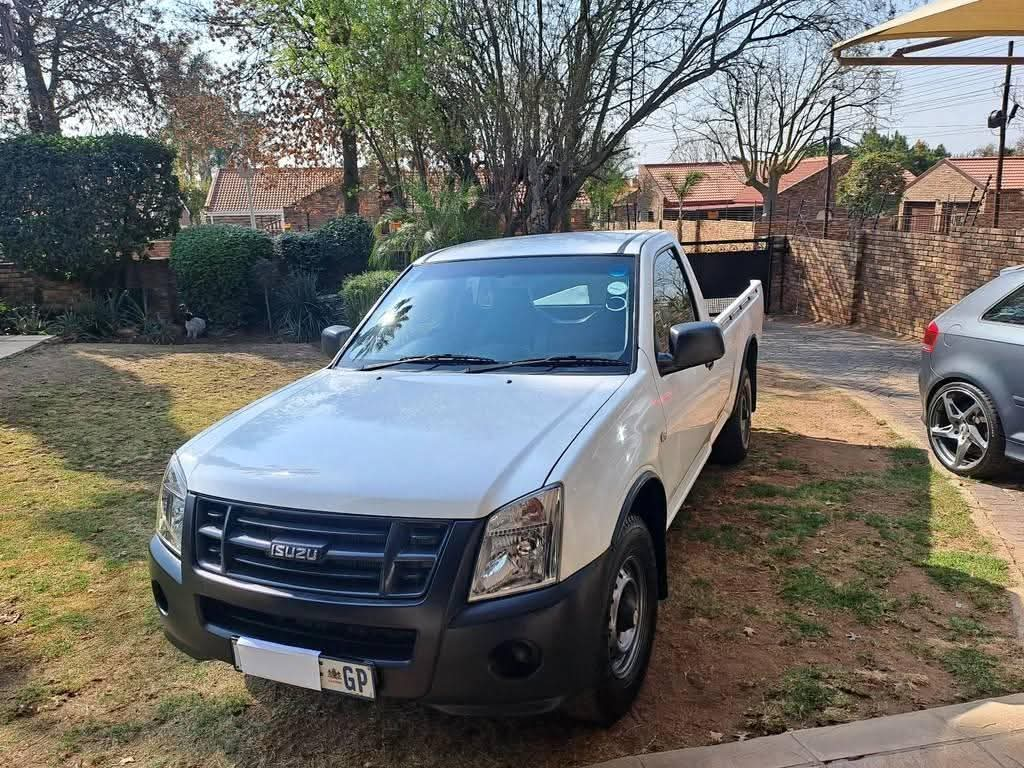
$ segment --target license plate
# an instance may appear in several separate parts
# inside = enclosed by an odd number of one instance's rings
[[[366,699],[376,699],[374,671],[373,666],[322,656],[319,651],[290,646],[244,637],[237,637],[232,640],[236,668],[249,675],[315,690],[329,690]]]

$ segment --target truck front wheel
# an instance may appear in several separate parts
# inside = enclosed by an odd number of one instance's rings
[[[641,687],[648,667],[657,623],[658,595],[658,579],[654,545],[649,530],[639,517],[629,515],[610,555],[611,559],[602,624],[600,628],[603,638],[596,685],[571,706],[571,713],[576,717],[607,726],[617,721],[629,710]]]

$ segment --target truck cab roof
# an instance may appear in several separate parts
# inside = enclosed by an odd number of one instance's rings
[[[496,258],[543,256],[624,255],[638,255],[643,244],[662,233],[658,230],[648,231],[627,230],[623,231],[597,231],[534,235],[474,241],[441,249],[425,255],[416,261],[417,264]]]

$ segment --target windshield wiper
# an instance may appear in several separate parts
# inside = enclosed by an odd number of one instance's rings
[[[437,363],[494,364],[498,362],[491,358],[476,356],[445,353],[446,354],[435,354],[403,357],[395,360],[369,364],[357,369],[363,371],[372,371],[406,363]]]
[[[514,367],[546,366],[551,367],[592,367],[607,366],[622,367],[628,364],[620,360],[608,358],[568,355],[570,356],[552,356],[540,358],[525,359],[493,364],[469,369],[467,373],[480,373]]]

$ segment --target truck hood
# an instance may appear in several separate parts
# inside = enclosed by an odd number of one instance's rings
[[[389,371],[365,372],[326,368],[266,397],[204,431],[177,452],[190,491],[236,501],[301,509],[384,516],[459,519],[481,518],[507,502],[541,487],[562,452],[627,377],[617,376]]]

